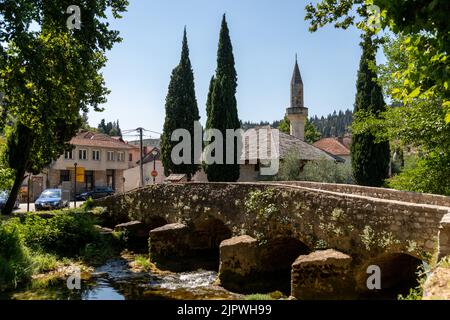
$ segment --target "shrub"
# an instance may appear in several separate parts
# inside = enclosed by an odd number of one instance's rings
[[[302,161],[300,160],[297,152],[291,151],[290,150],[283,161],[280,166],[280,170],[277,179],[284,181],[308,181],[328,183],[339,183],[350,184],[353,182],[351,165],[350,163],[337,163],[327,160],[320,160],[306,163],[303,167]]]
[[[79,254],[88,244],[98,241],[99,237],[99,233],[95,226],[98,220],[86,212],[75,210],[56,213],[54,217],[50,219],[44,219],[36,215],[32,215],[28,216],[20,227],[25,241],[26,245],[35,250],[41,250],[45,252],[49,252],[64,256],[71,256]]]
[[[450,196],[450,152],[446,153],[431,153],[409,164],[405,167],[404,171],[388,180],[388,186],[394,189],[406,191],[430,193]]]
[[[7,288],[16,287],[21,282],[30,279],[32,273],[31,260],[29,252],[25,246],[22,238],[21,238],[19,230],[14,223],[4,222],[0,224],[0,291]]]
[[[94,199],[93,201],[92,197],[89,197],[84,203],[82,206],[83,209],[90,210],[94,208]]]

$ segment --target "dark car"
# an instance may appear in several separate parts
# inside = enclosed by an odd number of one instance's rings
[[[95,199],[103,198],[114,194],[114,190],[112,188],[108,187],[95,187],[93,190],[77,195],[76,199],[79,201],[85,201],[90,198]]]
[[[6,203],[9,197],[9,193],[6,191],[0,191],[0,211],[2,210]],[[14,209],[18,209],[20,205],[19,199],[17,198],[15,202]]]
[[[62,189],[46,189],[35,202],[35,211],[48,210],[53,210],[65,208],[69,207],[70,204],[68,200],[62,200]]]

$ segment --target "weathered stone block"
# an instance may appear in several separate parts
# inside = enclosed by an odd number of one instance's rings
[[[125,232],[129,233],[130,236],[138,238],[147,238],[149,229],[148,231],[147,227],[141,222],[139,221],[130,221],[132,222],[124,223],[115,226],[114,231],[117,232]]]
[[[148,245],[148,233],[150,228],[141,222],[139,221],[130,221],[132,222],[123,223],[115,226],[114,231],[117,232],[122,232],[126,235],[123,239],[127,242],[126,243],[127,248],[134,250],[143,251],[147,251]]]
[[[169,224],[162,227],[151,230],[149,240],[150,252],[151,260],[154,262],[158,262],[162,259],[173,257],[183,257],[187,255],[190,249],[189,244],[189,231],[187,226],[179,223]]]
[[[350,256],[334,250],[327,250],[325,251],[317,251],[310,254],[301,256],[296,260],[292,266],[291,285],[291,294],[294,298],[304,300],[353,299],[355,295],[355,287],[351,267],[352,259]]]
[[[450,255],[450,213],[446,215],[445,215],[441,221],[439,232],[439,248],[438,259],[440,260],[445,257]]]
[[[251,282],[251,274],[255,272],[258,267],[258,244],[257,240],[249,236],[240,236],[223,241],[220,246],[220,257],[219,278],[222,286],[230,290],[241,291],[243,287],[248,287],[249,282]]]

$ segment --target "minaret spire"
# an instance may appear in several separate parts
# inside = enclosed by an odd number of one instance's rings
[[[297,58],[297,54],[296,53],[296,57],[294,69],[291,84],[291,108],[298,107],[304,108],[303,87],[303,83]]]
[[[287,111],[287,115],[291,123],[291,135],[304,141],[305,133],[305,128],[306,120],[308,116],[308,109],[304,105],[304,98],[303,83],[298,62],[298,56],[296,53],[295,58],[295,64],[292,78],[291,83],[291,100],[290,107]]]

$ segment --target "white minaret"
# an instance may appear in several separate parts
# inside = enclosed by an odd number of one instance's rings
[[[287,111],[287,116],[291,123],[290,130],[291,135],[303,141],[305,140],[305,129],[306,121],[308,117],[308,108],[304,108],[304,97],[303,84],[297,59],[297,55],[291,84],[291,104]]]

